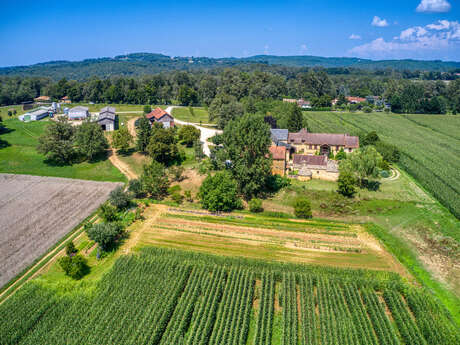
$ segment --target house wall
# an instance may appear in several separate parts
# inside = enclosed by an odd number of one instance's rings
[[[272,167],[272,174],[274,175],[279,174],[277,175],[285,176],[286,166],[286,161],[284,160],[273,160]]]
[[[74,119],[85,119],[87,117],[88,113],[83,111],[75,112],[73,112],[69,111],[69,118]]]
[[[339,176],[339,173],[337,172],[329,172],[325,170],[313,170],[312,168],[312,179],[326,180],[329,181],[337,181]]]
[[[318,152],[320,151],[321,145],[298,144],[297,144],[291,143],[291,146],[295,147],[297,155],[298,154],[310,154],[315,155],[317,151]],[[330,148],[334,154],[335,155],[343,148],[346,153],[348,153],[352,152],[357,149],[351,148],[346,148],[343,146],[330,146]]]

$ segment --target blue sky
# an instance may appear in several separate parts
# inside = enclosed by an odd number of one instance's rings
[[[55,60],[80,60],[86,58],[112,56],[135,52],[150,52],[178,56],[242,57],[260,54],[289,55],[350,56],[378,59],[405,58],[453,60],[460,61],[460,0],[420,0],[342,1],[336,0],[266,1],[181,1],[94,0],[66,1],[20,1],[0,0],[0,66],[22,65]]]

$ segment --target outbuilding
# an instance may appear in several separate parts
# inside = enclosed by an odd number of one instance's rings
[[[19,120],[26,122],[31,121],[37,121],[42,119],[51,114],[53,114],[53,112],[50,108],[41,106],[41,107],[36,108],[20,116],[19,115]]]
[[[69,120],[83,120],[89,117],[90,115],[88,107],[81,106],[77,106],[75,107],[70,109],[68,113],[68,116]]]
[[[115,128],[116,111],[114,107],[107,106],[107,107],[102,108],[99,114],[97,121],[97,123],[101,126],[102,130],[107,131],[113,131]]]

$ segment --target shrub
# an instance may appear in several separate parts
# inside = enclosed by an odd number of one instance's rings
[[[167,191],[169,193],[167,194],[180,193],[181,189],[181,186],[179,185],[176,185],[169,187]]]
[[[389,171],[385,170],[383,170],[380,172],[380,176],[383,178],[388,178],[390,175]]]
[[[74,254],[78,252],[78,251],[75,246],[73,242],[74,241],[69,241],[71,242],[67,243],[66,248],[66,253],[68,256],[72,256]]]
[[[143,197],[145,193],[144,188],[140,179],[132,179],[134,180],[130,180],[128,184],[128,191],[131,193],[133,197],[138,198]]]
[[[208,175],[202,184],[198,195],[204,208],[211,211],[229,211],[240,208],[242,207],[242,203],[237,194],[237,184],[236,182],[228,171],[222,171],[217,173],[214,175]]]
[[[179,192],[175,192],[171,194],[171,198],[175,203],[180,204],[183,202],[184,196]]]
[[[87,230],[88,237],[92,240],[96,242],[103,250],[107,250],[112,247],[123,232],[123,228],[119,224],[113,223],[97,223]]]
[[[193,199],[192,194],[190,190],[186,190],[185,192],[184,190],[184,196],[186,200],[186,201],[191,202],[195,201]]]
[[[280,176],[281,175],[273,175],[268,178],[267,188],[268,187],[269,192],[277,192],[283,188],[284,188],[290,185],[291,183],[289,178]]]
[[[248,204],[249,204],[249,208],[250,212],[256,213],[263,212],[262,201],[263,200],[256,198],[254,198],[250,200]]]
[[[119,219],[116,207],[106,202],[100,206],[99,213],[99,214],[104,221],[109,222],[113,222]]]
[[[66,275],[67,275],[74,279],[81,279],[84,275],[88,273],[89,269],[87,262],[85,258],[79,254],[72,257],[67,256],[60,258],[58,261],[59,264],[64,271]]]
[[[352,197],[354,196],[356,192],[356,188],[355,187],[356,181],[354,177],[350,172],[346,171],[342,171],[339,175],[338,182],[338,193],[344,196],[348,197]]]
[[[184,179],[183,176],[184,168],[180,166],[172,166],[168,169],[170,174],[170,175],[173,180],[179,182],[183,180]]]
[[[309,200],[303,197],[299,197],[301,198],[297,198],[294,204],[294,212],[296,217],[299,218],[307,219],[312,218],[311,204]]]
[[[111,204],[118,208],[119,209],[123,209],[129,206],[131,199],[128,193],[125,192],[122,186],[120,186],[116,188],[110,193],[109,201],[110,199]]]
[[[338,152],[337,153],[335,157],[336,160],[341,160],[346,159],[347,155],[343,149],[342,149]]]

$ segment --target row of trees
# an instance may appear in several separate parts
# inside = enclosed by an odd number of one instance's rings
[[[141,104],[166,104],[176,101],[183,105],[200,105],[209,106],[217,96],[225,104],[233,104],[231,100],[240,101],[246,97],[252,97],[256,99],[280,99],[284,97],[304,98],[312,101],[315,106],[327,106],[331,99],[340,96],[361,96],[376,95],[395,102],[395,111],[408,112],[422,111],[434,113],[438,113],[439,109],[435,103],[442,102],[441,111],[459,111],[460,103],[460,79],[447,82],[439,80],[411,80],[403,79],[397,74],[384,75],[336,74],[327,73],[325,69],[311,69],[307,71],[300,69],[273,69],[246,72],[236,68],[222,70],[186,72],[178,71],[134,78],[124,77],[116,77],[104,79],[93,78],[86,81],[79,81],[62,79],[57,82],[44,78],[0,77],[0,105],[6,105],[29,101],[40,95],[47,95],[56,100],[67,95],[75,102],[95,102]],[[414,103],[424,100],[423,106],[414,106]]]

